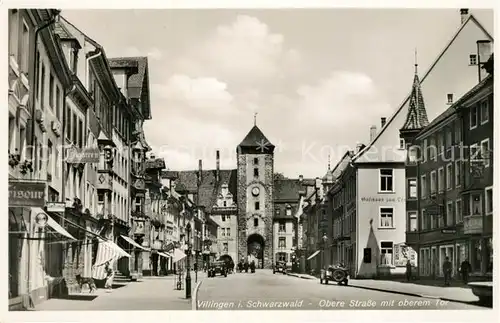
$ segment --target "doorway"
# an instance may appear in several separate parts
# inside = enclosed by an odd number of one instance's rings
[[[248,254],[247,258],[249,262],[255,261],[256,267],[262,269],[264,268],[264,246],[265,248],[264,238],[259,234],[253,234],[248,237],[247,242],[247,246]]]

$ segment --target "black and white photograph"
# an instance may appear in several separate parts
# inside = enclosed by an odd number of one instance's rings
[[[2,4],[8,67],[8,136],[4,137],[8,152],[8,284],[8,312],[119,311],[127,315],[127,311],[327,311],[357,312],[375,310],[406,310],[408,320],[414,311],[449,310],[493,311],[494,236],[494,170],[494,8],[392,8],[388,7],[274,8],[133,8],[133,4],[111,9],[62,7],[62,3],[27,4]]]

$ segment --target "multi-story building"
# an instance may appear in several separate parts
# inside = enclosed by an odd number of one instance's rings
[[[474,275],[485,276],[492,273],[492,247],[490,239],[492,230],[492,165],[490,160],[493,132],[491,118],[493,111],[493,77],[489,76],[485,78],[427,126],[421,128],[419,132],[413,132],[412,145],[407,160],[408,187],[407,192],[407,243],[419,252],[418,264],[420,276],[443,276],[442,265],[446,257],[450,259],[453,269],[453,274],[457,274],[461,262],[467,259],[471,264]],[[425,116],[425,108],[421,102],[412,113],[417,124],[426,124],[418,120]],[[479,56],[478,63],[484,63],[488,59]]]
[[[399,246],[404,243],[407,225],[405,216],[406,212],[406,180],[405,171],[406,145],[399,132],[406,120],[411,100],[409,95],[390,118],[381,117],[381,130],[371,138],[370,143],[353,158],[357,177],[356,265],[355,275],[359,277],[368,277],[401,273],[405,271]],[[453,102],[453,98],[460,97],[478,82],[478,69],[477,64],[478,50],[477,41],[492,41],[492,38],[473,15],[469,15],[467,9],[461,9],[460,27],[454,36],[421,79],[420,85],[425,97],[428,119],[432,120],[442,112],[445,105]],[[359,183],[373,183],[373,185],[359,185]]]

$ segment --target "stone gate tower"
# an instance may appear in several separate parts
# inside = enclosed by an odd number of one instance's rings
[[[274,145],[272,145],[259,128],[255,125],[250,131],[237,148],[237,192],[238,214],[238,260],[254,260],[258,268],[271,268],[273,260],[273,219],[273,201]]]

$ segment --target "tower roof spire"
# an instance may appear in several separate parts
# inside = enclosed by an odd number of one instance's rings
[[[258,112],[254,112],[254,126],[256,126],[256,124],[257,116]]]
[[[405,123],[401,129],[402,130],[417,130],[423,128],[429,124],[425,106],[421,86],[418,74],[417,49],[415,49],[415,73],[413,82],[412,89],[409,100],[409,104],[407,116]]]
[[[330,163],[331,159],[329,158],[331,157],[329,153],[328,158],[328,170],[329,172],[331,168],[330,165],[331,167]]]

